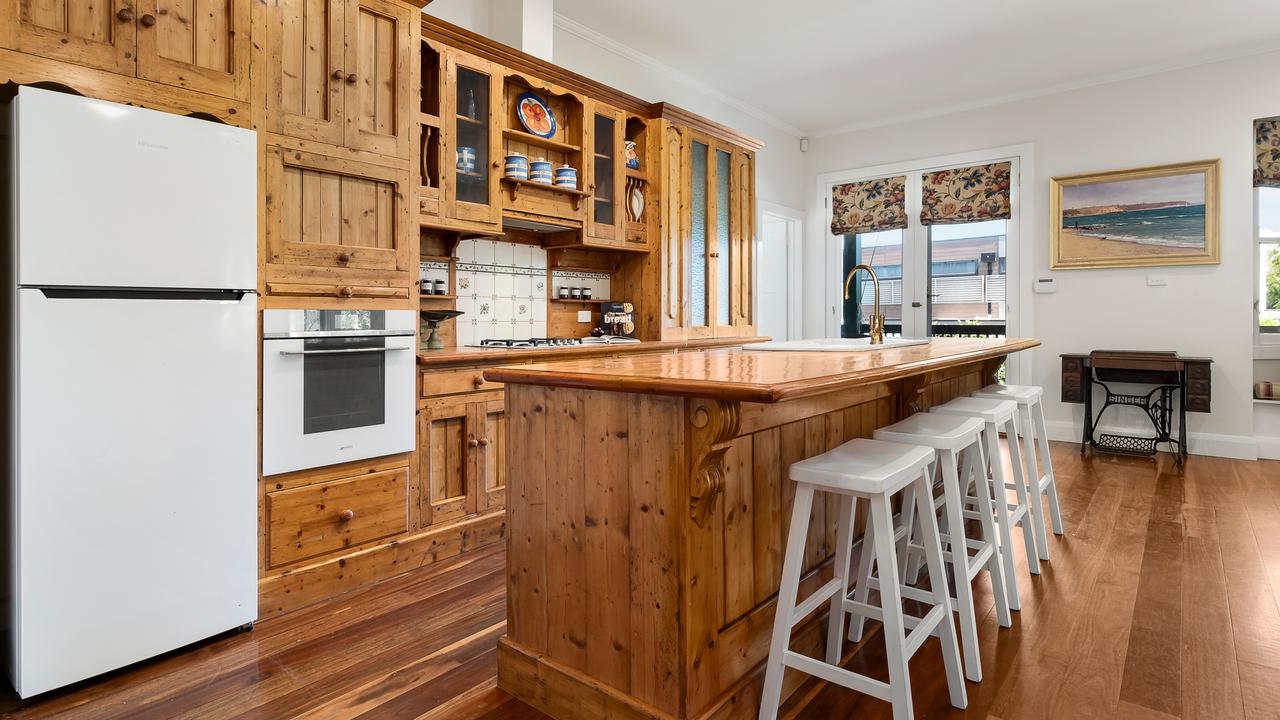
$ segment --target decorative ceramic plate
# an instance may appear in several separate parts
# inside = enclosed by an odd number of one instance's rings
[[[553,111],[541,98],[531,92],[526,92],[517,98],[517,116],[524,128],[532,134],[548,139],[552,138],[556,134],[557,124]]]

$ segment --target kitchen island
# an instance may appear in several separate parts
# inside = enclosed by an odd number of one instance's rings
[[[484,378],[505,383],[508,442],[508,625],[499,647],[499,687],[555,718],[755,718],[794,488],[786,477],[789,465],[991,382],[1007,354],[1038,346],[1036,339],[937,339],[923,345],[859,352],[771,352],[734,349],[520,365],[487,369]],[[817,503],[809,526],[802,596],[830,577],[837,517],[835,500]],[[825,605],[794,631],[792,649],[816,656],[823,652]],[[799,689],[802,677],[788,672],[784,698]]]

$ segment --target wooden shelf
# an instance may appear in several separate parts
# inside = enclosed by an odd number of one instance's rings
[[[574,299],[570,298],[566,299],[556,298],[549,298],[549,302],[562,303],[576,303],[580,304],[585,303],[605,303],[614,302],[614,300],[593,298],[589,299]]]
[[[510,140],[565,153],[580,153],[582,147],[545,138],[522,131],[506,127],[503,131],[503,138]]]
[[[612,275],[616,270],[611,269],[593,268],[569,266],[557,266],[555,267],[549,267],[548,270],[553,273],[557,271],[602,274]]]
[[[647,175],[641,171],[629,168],[625,168],[624,171],[625,176],[639,180],[643,182],[647,182]]]
[[[455,294],[438,295],[436,294],[420,294],[420,300],[424,301],[429,300],[455,300],[459,297]]]
[[[451,256],[420,255],[420,260],[428,262],[452,262],[456,259]]]
[[[509,188],[513,203],[522,188],[530,187],[568,196],[572,199],[575,210],[578,208],[582,199],[590,196],[590,193],[574,189],[564,188],[536,182],[503,177],[500,181]]]
[[[1259,404],[1263,404],[1280,405],[1280,399],[1276,399],[1254,398],[1252,402]]]
[[[419,123],[425,125],[438,129],[440,128],[440,120],[439,116],[427,113],[423,113],[419,112]]]
[[[469,178],[474,179],[481,179],[485,178],[485,175],[478,173],[468,173],[455,169],[455,174],[459,177]]]
[[[594,153],[594,157],[601,159],[610,160],[614,159],[612,155],[599,153],[598,153]]]
[[[477,126],[483,126],[487,125],[487,122],[460,114],[456,114],[456,119],[460,122]]]

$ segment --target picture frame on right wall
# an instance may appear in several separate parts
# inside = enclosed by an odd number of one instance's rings
[[[1219,222],[1219,193],[1220,159],[1202,161],[1054,178],[1050,180],[1050,266],[1051,270],[1203,264],[1220,263]]]

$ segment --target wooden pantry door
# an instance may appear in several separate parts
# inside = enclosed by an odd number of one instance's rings
[[[249,0],[134,0],[137,4],[137,70],[141,78],[222,97],[249,100],[250,12]]]

